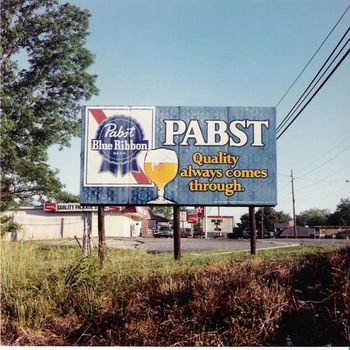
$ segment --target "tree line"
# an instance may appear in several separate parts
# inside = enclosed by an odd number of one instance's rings
[[[350,198],[345,198],[340,200],[334,213],[327,209],[312,208],[302,212],[296,216],[296,221],[298,226],[306,226],[310,227],[321,226],[350,226]],[[264,235],[274,231],[274,225],[283,223],[287,224],[293,219],[289,214],[282,211],[277,211],[273,208],[267,207],[256,211],[256,226],[259,233],[263,229]],[[249,214],[243,214],[240,219],[241,223],[238,224],[238,233],[242,234],[244,230],[249,230],[250,224]]]

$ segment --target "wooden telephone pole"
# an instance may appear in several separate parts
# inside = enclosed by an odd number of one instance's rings
[[[293,214],[293,228],[294,238],[297,238],[297,232],[296,221],[295,208],[295,204],[294,187],[294,183],[293,170],[291,170],[291,176],[292,192],[292,196]]]

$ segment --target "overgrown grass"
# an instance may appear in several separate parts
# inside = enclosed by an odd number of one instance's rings
[[[244,252],[233,252],[229,254],[220,254],[209,252],[200,254],[184,253],[181,261],[174,261],[172,254],[150,255],[141,250],[109,250],[107,262],[101,267],[95,252],[92,257],[82,258],[79,248],[35,242],[1,242],[1,277],[2,343],[14,345],[34,344],[39,345],[164,345],[192,345],[285,345],[286,339],[292,334],[295,345],[306,345],[289,328],[288,315],[297,318],[303,316],[306,291],[314,290],[325,299],[320,305],[325,307],[324,312],[337,330],[340,343],[350,342],[349,322],[345,320],[350,314],[349,291],[350,286],[349,249],[340,252],[333,247],[326,248],[302,246],[278,250],[260,251],[256,257]],[[312,345],[324,345],[328,338],[318,338],[314,336]]]

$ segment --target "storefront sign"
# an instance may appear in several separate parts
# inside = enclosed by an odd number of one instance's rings
[[[88,107],[84,109],[83,124],[81,179],[81,204],[123,205],[128,204],[140,205],[155,204],[207,205],[264,206],[276,206],[276,154],[275,109],[267,107]]]
[[[196,224],[198,221],[198,215],[196,210],[188,210],[187,213],[187,222],[190,224]]]
[[[56,203],[46,202],[48,203],[44,203],[44,212],[49,212],[53,213],[60,212],[94,212],[98,210],[98,206],[85,206],[78,203]],[[105,208],[106,211],[117,212],[122,212],[124,207],[120,206],[110,206]]]

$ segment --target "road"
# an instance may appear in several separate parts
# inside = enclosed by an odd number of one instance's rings
[[[182,251],[222,251],[250,251],[250,240],[216,239],[202,239],[182,238],[181,241]],[[113,248],[128,248],[145,249],[150,253],[158,253],[173,252],[173,238],[147,238],[127,239],[107,238],[107,246]],[[350,240],[330,239],[257,239],[257,249],[271,249],[282,248],[300,245],[333,245],[333,244],[341,246],[350,245]]]

